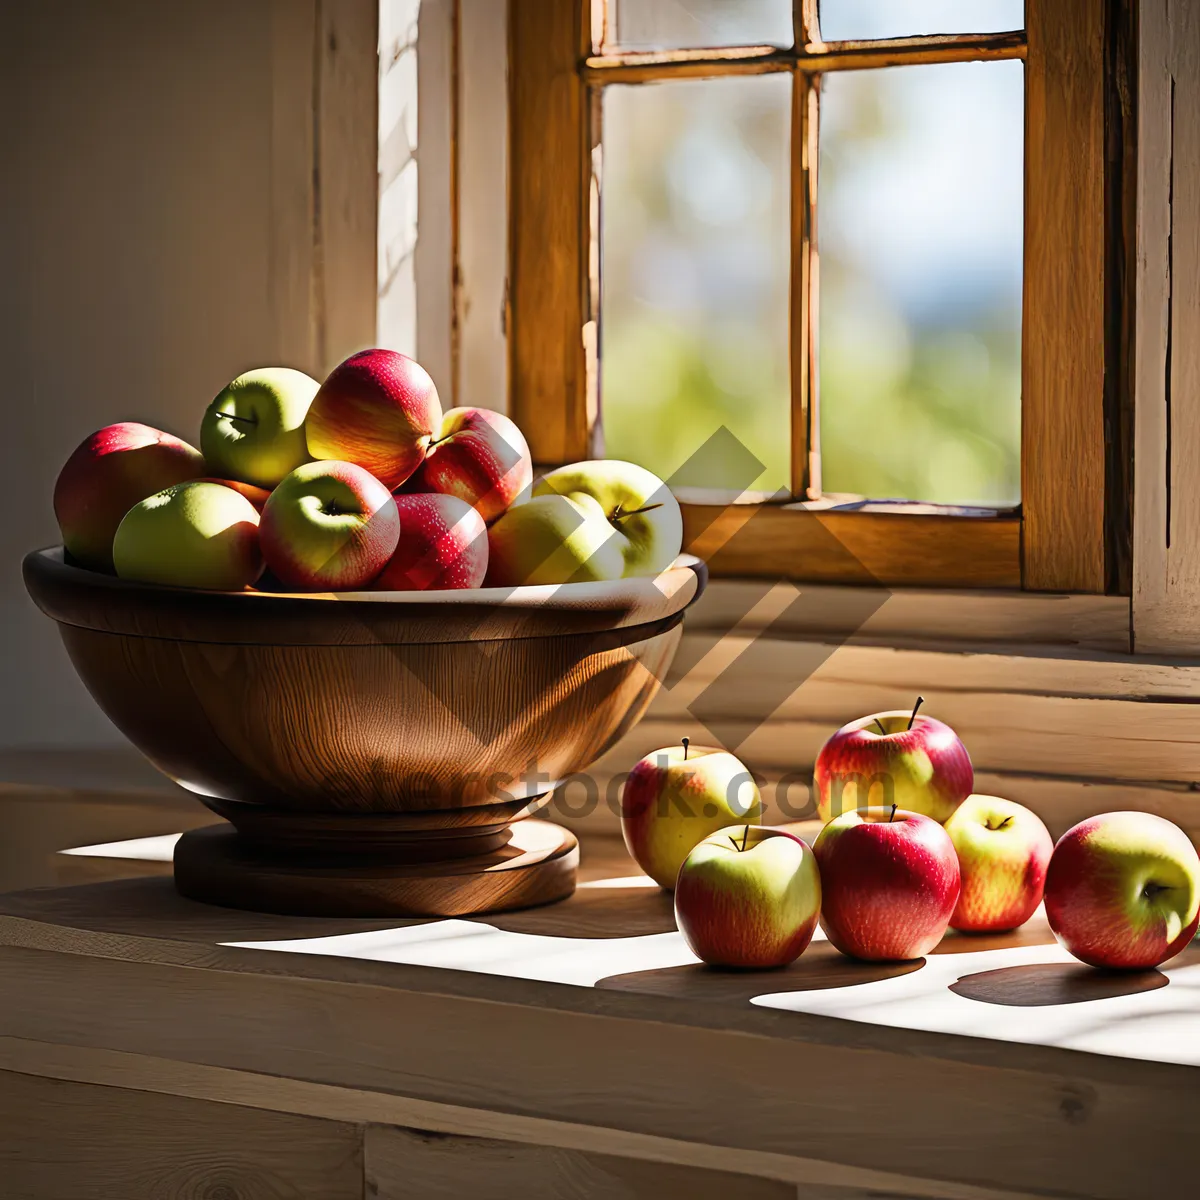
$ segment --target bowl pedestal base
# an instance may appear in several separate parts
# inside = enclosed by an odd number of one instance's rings
[[[177,891],[190,899],[226,907],[291,915],[354,917],[442,917],[467,916],[542,905],[565,898],[574,891],[579,852],[575,835],[551,822],[530,819],[456,840],[422,839],[420,850],[395,848],[365,852],[348,846],[330,849],[307,845],[279,845],[249,837],[227,824],[196,829],[183,834],[175,849],[174,873]]]

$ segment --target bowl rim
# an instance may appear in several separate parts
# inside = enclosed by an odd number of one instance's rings
[[[41,611],[62,625],[131,636],[244,645],[362,645],[494,641],[602,632],[675,623],[705,589],[707,566],[694,555],[682,554],[660,574],[612,581],[419,592],[290,593],[249,590],[238,592],[206,591],[130,581],[67,563],[61,545],[30,551],[22,563],[26,588]]]

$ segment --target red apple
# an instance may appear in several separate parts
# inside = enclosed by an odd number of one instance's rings
[[[501,413],[479,408],[459,407],[447,412],[424,460],[405,486],[407,492],[436,492],[455,495],[475,507],[487,523],[498,517],[532,486],[532,460],[526,440],[514,422]]]
[[[1124,969],[1151,969],[1180,952],[1194,937],[1200,917],[1200,859],[1187,835],[1170,821],[1146,812],[1114,812],[1091,817],[1068,830],[1053,848],[1045,883],[1045,906],[1049,924],[1062,945],[1079,960],[1097,967]]]
[[[124,516],[135,504],[175,484],[200,478],[206,471],[200,451],[172,435],[137,422],[119,422],[95,432],[78,446],[61,470],[55,485],[53,503],[67,553],[84,567],[112,571],[112,540]]]
[[[260,538],[263,556],[273,575],[286,586],[299,590],[356,590],[366,587],[382,572],[395,550],[400,534],[400,523],[395,501],[386,487],[362,468],[348,462],[323,461],[305,464],[288,474],[271,493],[261,515]]]
[[[321,386],[309,407],[305,422],[308,451],[315,460],[344,460],[367,470],[392,492],[406,481],[423,461],[427,448],[441,424],[441,409],[434,381],[418,363],[402,354],[382,349],[371,349],[355,354],[336,367]]]
[[[867,960],[892,961],[920,958],[934,948],[943,937],[960,895],[960,870],[953,844],[944,828],[928,816],[904,811],[867,810],[846,812],[823,827],[813,846],[822,881],[821,925],[833,945],[844,954]]]
[[[642,870],[664,888],[673,890],[681,865],[689,853],[702,839],[728,826],[761,820],[761,798],[756,783],[746,767],[732,754],[717,748],[691,746],[686,738],[680,746],[663,748],[639,760],[629,772],[621,796],[621,826],[626,848]]]
[[[820,748],[814,768],[814,781],[818,790],[818,815],[824,823],[851,809],[888,808],[892,805],[945,822],[973,788],[973,768],[966,748],[950,727],[931,717],[916,714],[923,700],[919,697],[912,712],[892,711],[861,718],[842,727]]]
[[[372,586],[376,590],[400,591],[473,588],[482,586],[488,563],[487,528],[479,512],[464,500],[446,494],[413,494],[394,497],[400,521],[399,541],[391,559]]]
[[[676,922],[690,950],[704,962],[714,965],[738,968],[768,968],[784,966],[796,959],[808,945],[816,928],[821,902],[821,882],[813,853],[802,839],[782,829],[744,825],[728,827],[706,837],[691,850],[679,871],[674,902]]]
[[[1029,919],[1042,899],[1045,876],[1054,844],[1043,822],[1031,810],[1006,799],[973,793],[959,807],[944,824],[957,853],[961,876],[961,893],[949,926],[968,933],[1001,932],[1015,929]]]

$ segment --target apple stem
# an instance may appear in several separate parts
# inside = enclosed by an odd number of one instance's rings
[[[924,701],[924,697],[919,695],[918,695],[909,719],[907,728],[911,729],[919,708],[920,708]]]
[[[893,802],[891,806],[891,811],[889,817],[889,824],[893,821],[895,814],[897,810],[897,803]]]
[[[611,521],[621,520],[627,517],[644,513],[663,507],[663,502],[652,504],[634,510],[624,511],[623,512],[619,504],[610,517]]]
[[[681,740],[684,752],[684,760],[686,761],[688,756],[689,738],[683,737]]]
[[[254,418],[241,416],[233,413],[225,412],[219,414],[219,415],[232,421],[240,421],[252,425],[258,423]]]
[[[882,735],[887,736],[887,732],[878,717],[874,718],[875,722],[879,729]]]
[[[741,848],[741,852],[745,852],[748,838],[749,826],[748,824],[744,826],[744,828]]]

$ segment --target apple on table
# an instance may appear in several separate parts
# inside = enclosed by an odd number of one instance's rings
[[[418,469],[442,423],[442,411],[434,381],[420,364],[400,353],[384,349],[369,349],[350,356],[330,373],[313,398],[305,422],[308,454],[315,460],[347,461],[369,472],[390,491],[395,491]]]
[[[369,586],[384,570],[396,549],[400,535],[400,521],[395,499],[384,485],[364,469],[349,462],[317,461],[296,468],[273,490],[263,510],[260,533],[263,556],[272,573],[283,585],[300,590],[357,590]]]
[[[991,795],[971,794],[949,818],[944,827],[957,852],[961,877],[960,897],[950,921],[950,928],[967,933],[995,933],[1011,931],[1028,921],[1042,899],[1045,877],[1054,844],[1045,825],[1035,813],[1015,802]]]
[[[294,469],[310,460],[306,439],[305,420],[319,384],[302,371],[281,367],[266,367],[243,373],[223,389],[208,406],[201,423],[201,448],[210,471],[269,491]]]
[[[555,585],[571,582],[605,581],[634,576],[655,575],[670,566],[682,547],[682,517],[678,503],[661,480],[643,467],[619,460],[592,460],[552,470],[534,486],[531,498],[508,509],[490,528],[488,586]]]
[[[935,820],[922,814],[893,809],[887,810],[849,811],[825,824],[813,846],[822,881],[821,925],[834,948],[849,956],[872,961],[904,961],[923,957],[942,940],[960,895],[960,871],[956,852],[947,831]]]
[[[264,568],[259,543],[260,513],[247,498],[234,489],[215,482],[200,480],[174,485],[135,504],[121,521],[112,544],[116,573],[123,579],[174,586],[227,591],[241,590],[256,582]]]
[[[912,711],[888,711],[861,718],[842,727],[824,743],[817,755],[814,771],[819,816],[825,823],[848,810],[895,806],[945,822],[973,789],[974,775],[969,753],[953,729],[936,719],[918,712],[924,699],[919,696]]]
[[[664,889],[674,889],[679,870],[691,850],[707,836],[733,824],[758,823],[761,818],[761,798],[756,783],[744,764],[731,754],[716,747],[693,747],[686,738],[678,746],[666,747],[646,756],[633,766],[623,787],[621,803],[621,829],[626,848],[642,870]]]
[[[679,870],[674,897],[675,921],[690,950],[709,965],[737,968],[769,968],[785,966],[796,959],[809,944],[816,929],[822,898],[821,882],[813,852],[802,839],[782,829],[743,824],[727,827],[705,837],[691,850]]]
[[[1188,836],[1172,822],[1151,813],[1131,811],[1100,814],[1075,825],[1060,837],[1051,855],[1045,882],[1045,905],[1048,922],[1059,941],[1073,956],[1090,965],[1110,969],[1150,969],[1175,956],[1193,940],[1200,920],[1200,859]]]
[[[141,423],[128,421],[106,426],[87,437],[70,456],[59,473],[54,489],[53,506],[67,554],[82,566],[102,571],[113,571],[113,539],[122,520],[135,504],[174,485],[205,476],[205,461],[199,450],[177,437]]]

